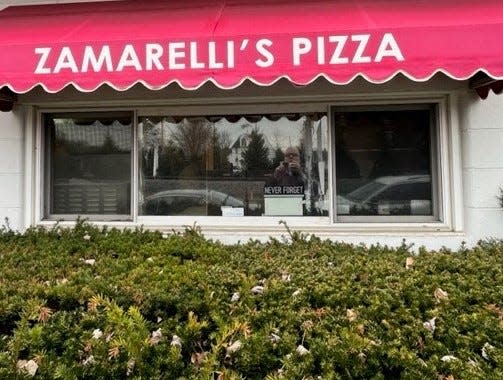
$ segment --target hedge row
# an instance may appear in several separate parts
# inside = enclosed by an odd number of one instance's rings
[[[7,379],[134,379],[319,379],[474,379],[503,378],[503,242],[482,242],[471,250],[412,253],[406,243],[398,248],[355,246],[308,237],[289,231],[289,241],[254,242],[230,246],[207,240],[193,227],[184,233],[165,236],[158,232],[99,229],[80,222],[74,229],[33,230],[20,235],[7,230],[0,234],[0,379]]]

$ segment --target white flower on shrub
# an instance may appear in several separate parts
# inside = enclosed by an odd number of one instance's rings
[[[91,365],[95,363],[95,360],[93,355],[90,355],[90,356],[83,360],[82,365],[86,366]]]
[[[358,314],[355,310],[351,309],[347,309],[346,312],[346,316],[349,321],[352,322],[356,321]]]
[[[441,361],[446,362],[450,362],[456,360],[458,360],[458,358],[452,355],[446,355],[441,358]]]
[[[18,360],[17,364],[17,368],[19,372],[29,374],[32,378],[36,373],[38,369],[38,364],[33,360],[25,361],[27,360]]]
[[[470,358],[468,362],[468,363],[471,367],[478,368],[479,368],[479,367],[478,363],[474,360]]]
[[[263,294],[264,292],[264,287],[259,285],[256,286],[251,289],[251,292],[256,295]]]
[[[287,272],[283,272],[281,277],[282,279],[282,281],[286,282],[290,282],[291,280],[291,275]]]
[[[176,347],[180,349],[182,348],[182,342],[180,337],[176,335],[173,335],[170,345],[174,347]]]
[[[91,236],[88,234],[87,234],[83,236],[83,239],[87,241],[91,240]]]
[[[163,319],[159,316],[157,318],[157,323],[163,322],[162,321]]]
[[[231,303],[235,303],[235,302],[239,301],[240,297],[240,293],[238,292],[234,292],[231,297]]]
[[[281,340],[280,336],[274,333],[271,333],[269,336],[270,341],[273,343],[277,343]]]
[[[362,352],[358,354],[358,357],[361,362],[364,363],[366,362],[367,357],[365,353]]]
[[[94,331],[93,329],[92,338],[95,339],[100,339],[103,335],[102,331],[99,329],[95,329]]]
[[[436,328],[435,320],[436,322],[436,317],[433,318],[423,323],[424,328],[426,329],[432,333],[434,333],[434,332]]]
[[[161,329],[162,328],[159,328],[151,333],[151,336],[149,341],[151,345],[156,345],[160,342],[163,337],[163,335]]]
[[[301,294],[301,290],[299,289],[298,289],[292,293],[292,296],[295,297],[299,296]]]
[[[127,365],[127,370],[126,375],[129,376],[133,372],[135,365],[135,359],[132,358],[128,360]]]
[[[308,354],[309,354],[310,351],[301,344],[297,346],[296,351],[299,356],[304,356]]]
[[[491,352],[495,347],[490,344],[487,342],[486,342],[481,350],[482,357],[487,360],[491,359],[490,358],[490,354]]]
[[[152,257],[148,257],[146,260],[147,262],[152,263],[154,262],[154,259]]]
[[[419,359],[418,361],[420,365],[426,368],[428,367],[427,363],[422,359]]]
[[[447,300],[448,298],[448,293],[440,288],[437,288],[434,292],[434,296],[437,303],[439,303],[444,300]]]
[[[409,256],[409,257],[406,258],[405,267],[406,269],[410,269],[411,268],[414,266],[415,262],[414,258]]]
[[[96,261],[95,259],[87,259],[83,261],[85,262],[84,263],[88,265],[95,265]]]
[[[238,340],[236,340],[236,341],[229,345],[226,349],[227,356],[229,356],[235,353],[241,349],[242,345],[242,343]]]

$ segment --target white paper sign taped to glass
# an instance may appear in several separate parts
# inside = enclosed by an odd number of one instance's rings
[[[304,192],[304,187],[300,185],[301,186],[264,186],[264,203],[265,215],[270,216],[303,216]]]

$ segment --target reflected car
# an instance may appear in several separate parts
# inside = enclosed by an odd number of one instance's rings
[[[386,176],[377,178],[345,195],[337,195],[337,211],[338,215],[432,215],[432,200],[431,175],[405,175],[403,176]]]
[[[222,215],[221,206],[240,207],[244,207],[244,202],[228,194],[214,190],[196,189],[175,189],[171,190],[162,191],[146,197],[140,205],[144,215],[191,215],[195,216],[216,215]]]

